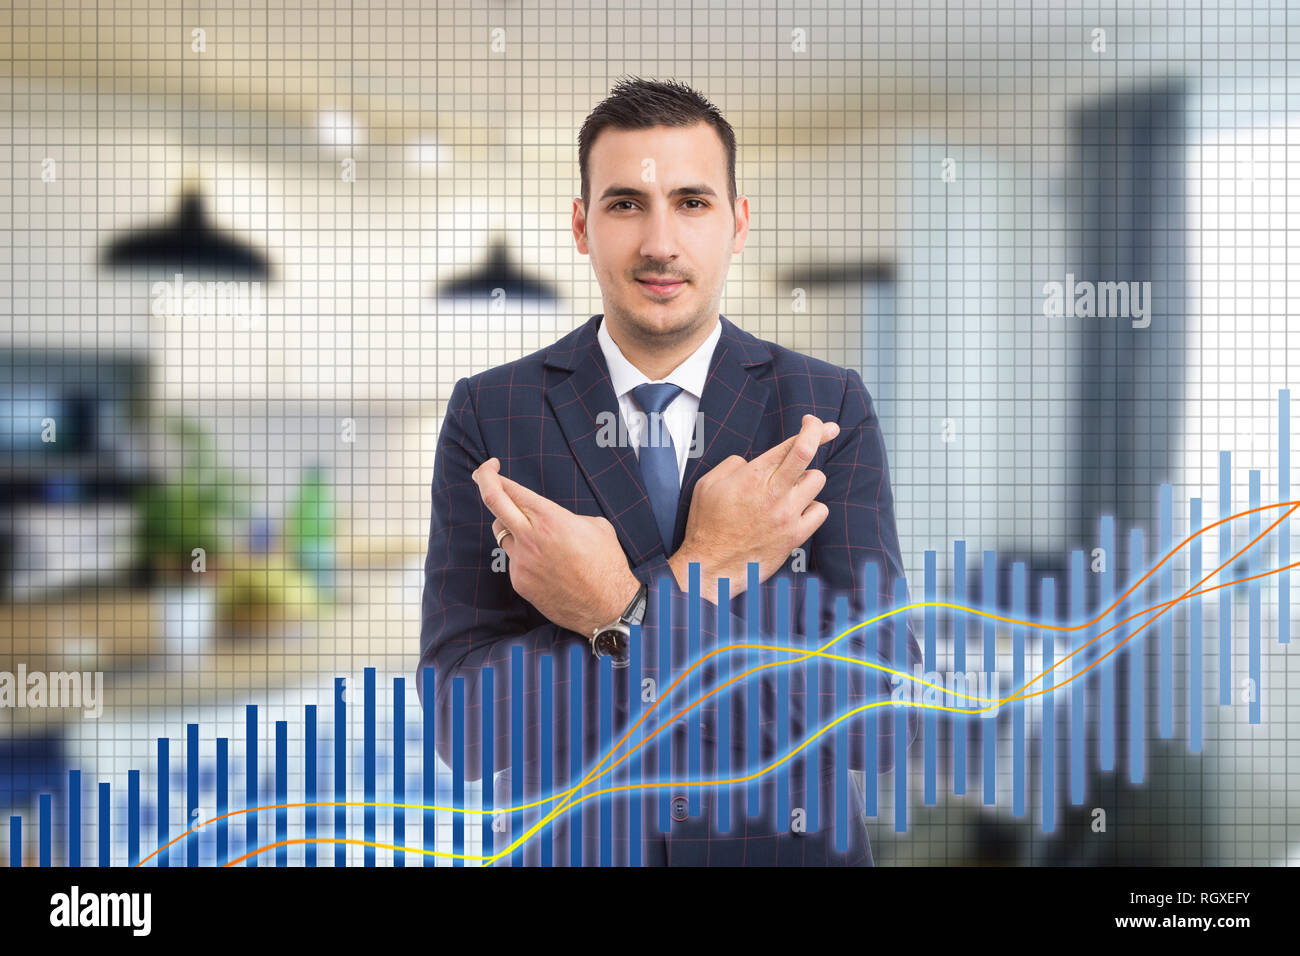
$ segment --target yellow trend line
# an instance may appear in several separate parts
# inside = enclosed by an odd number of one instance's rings
[[[1199,530],[1186,538],[1159,562],[1133,584],[1125,593],[1121,595],[1108,607],[1091,620],[1082,624],[1070,626],[1042,625],[1034,626],[1032,622],[1025,622],[999,615],[972,609],[960,608],[980,616],[1020,626],[1032,626],[1037,630],[1048,629],[1062,631],[1071,631],[1085,629],[1102,619],[1118,606],[1145,581],[1177,553],[1185,545],[1201,534],[1232,520],[1272,508],[1280,508],[1287,505],[1291,506],[1285,514],[1257,536],[1218,568],[1213,571],[1194,586],[1198,586],[1252,547],[1282,521],[1300,506],[1300,501],[1289,501],[1247,510],[1222,519]],[[829,641],[816,651],[806,654],[798,659],[779,663],[783,665],[800,663],[811,656],[822,656],[821,652],[834,644],[853,631],[895,614],[921,607],[937,606],[950,607],[956,607],[946,602],[921,602],[916,604],[893,609],[885,614],[879,615],[875,618],[863,622],[848,630]],[[692,709],[704,700],[738,680],[774,664],[754,668],[741,675],[692,704],[657,728],[653,734],[646,738],[628,754],[633,753],[659,733],[665,726],[669,725],[680,716]],[[640,725],[653,710],[646,712],[638,722],[630,728],[620,741],[616,744],[610,754],[605,757],[575,788],[580,790],[594,776],[603,776],[605,771],[601,771],[600,767],[613,755]],[[719,649],[710,653],[686,670],[668,689],[660,699],[665,699],[670,696],[674,688],[692,672],[695,668],[701,666],[706,660],[725,649]],[[1092,665],[1079,672],[1076,676],[1080,676],[1101,660],[1108,656],[1142,630],[1151,621],[1147,621],[1132,634]],[[568,805],[567,800],[554,810],[551,815],[538,822],[538,828],[546,823]],[[1066,657],[1062,659],[1062,663],[1092,644],[1103,635],[1098,635],[1098,637],[1079,648]],[[1020,690],[1022,691],[1033,684],[1041,677],[1055,668],[1056,663],[1048,670],[1032,679]],[[1070,681],[1066,681],[1061,684],[1027,696],[1032,697],[1049,692]],[[494,858],[494,860],[514,849],[513,845]],[[1022,699],[1018,693],[1010,699]],[[530,831],[521,839],[526,839],[534,831]],[[622,760],[613,765],[608,769],[613,770]],[[1165,612],[1161,610],[1161,615]]]
[[[614,747],[575,787],[521,807],[480,810],[394,803],[326,802],[277,805],[232,811],[204,822],[171,840],[135,865],[141,866],[157,854],[210,823],[239,814],[264,810],[324,806],[402,808],[478,814],[513,813],[537,807],[565,796],[564,801],[507,848],[492,857],[474,857],[335,838],[310,838],[267,845],[225,865],[232,865],[268,849],[300,843],[347,843],[464,859],[494,862],[512,851],[561,812],[593,796],[645,787],[712,786],[749,781],[784,763],[827,730],[846,719],[872,707],[901,704],[970,715],[983,712],[1012,701],[1037,697],[1066,685],[1112,654],[1174,605],[1195,596],[1300,567],[1300,561],[1265,572],[1199,590],[1194,590],[1252,547],[1300,507],[1300,501],[1267,505],[1230,515],[1189,535],[1097,616],[1079,625],[1053,625],[1017,619],[946,602],[920,602],[895,608],[853,626],[816,649],[803,652],[787,646],[739,644],[714,649],[681,674],[657,701],[656,708],[695,669],[717,654],[732,650],[757,649],[802,655],[796,659],[767,663],[741,673],[673,716],[605,771],[596,772],[655,709],[647,710]],[[972,710],[893,700],[875,701],[840,716],[775,764],[748,777],[732,781],[667,781],[631,784],[570,799],[571,795],[581,790],[593,776],[605,776],[676,719],[735,682],[768,667],[798,664],[813,656],[836,660],[895,674],[950,695],[976,701],[991,701],[993,706]],[[1085,629],[1102,619],[1194,538],[1223,524],[1251,514],[1289,505],[1289,510],[1180,597],[1139,610],[1100,634],[1032,679],[1011,697],[995,700],[960,693],[876,663],[824,652],[853,631],[905,611],[929,607],[945,607],[1008,624],[1039,630],[1070,631]],[[1134,618],[1158,610],[1156,614],[1099,659],[1061,683],[1027,695],[1019,694],[1063,662]]]
[[[872,702],[845,713],[814,734],[779,761],[745,777],[706,781],[651,781],[608,788],[584,795],[573,801],[567,801],[522,837],[520,842],[526,841],[530,836],[562,811],[591,798],[626,790],[696,786],[724,786],[747,782],[762,776],[789,760],[819,737],[843,721],[874,707],[903,703],[923,709],[932,709],[967,715],[982,712],[934,704],[915,703],[889,700]],[[233,866],[251,857],[278,847],[307,843],[327,843],[360,845],[420,854],[490,863],[512,851],[512,847],[492,857],[474,856],[367,842],[341,838],[308,838],[283,841],[266,845],[224,865]],[[548,799],[518,808],[498,808],[486,810],[389,803],[333,802],[275,805],[230,812],[217,820],[240,813],[311,806],[380,807],[439,810],[448,812],[480,815],[518,812],[556,799],[561,795],[554,795]],[[1300,566],[1297,562],[1252,576],[1186,594],[1139,612],[1146,613],[1157,608],[1170,606],[1192,596],[1208,593]],[[952,696],[981,701],[994,699],[970,695],[918,681]],[[844,658],[837,655],[823,655],[864,666],[879,666],[853,658]],[[751,645],[757,649],[766,649],[790,652],[791,649],[777,646]],[[187,836],[189,832],[181,835],[160,849],[165,849]],[[998,704],[1005,703],[1013,698],[997,699]],[[572,793],[577,787],[563,793]]]
[[[771,772],[793,758],[801,751],[840,723],[870,709],[888,704],[912,706],[922,709],[932,709],[968,715],[982,712],[939,705],[889,700],[868,703],[843,714],[819,730],[780,759],[747,776],[705,781],[647,781],[607,788],[583,795],[556,808],[550,815],[521,837],[516,843],[523,842],[560,812],[590,799],[623,791],[667,788],[732,786],[752,781]],[[225,865],[233,866],[255,855],[280,847],[303,843],[341,843],[376,847],[386,849],[481,862],[485,866],[512,852],[514,845],[491,857],[466,855],[394,846],[340,838],[313,838],[282,841],[261,847]],[[1145,609],[1141,613],[1168,606],[1190,597],[1279,573],[1283,570],[1300,567],[1300,560],[1291,564],[1236,581],[1228,582],[1172,599],[1164,604]],[[491,810],[463,810],[459,812],[480,814],[514,812],[521,808],[509,810],[503,808]],[[408,806],[399,804],[378,803],[374,804],[318,804],[339,806]],[[992,700],[951,691],[952,695],[974,700]],[[858,664],[869,664],[864,661],[827,655]],[[790,651],[789,648],[771,647],[766,649]],[[998,704],[1006,702],[1012,698],[999,699]],[[287,807],[312,805],[291,804]],[[753,646],[757,648],[766,648],[762,644]],[[947,688],[935,687],[946,692]],[[936,687],[921,680],[927,686]]]

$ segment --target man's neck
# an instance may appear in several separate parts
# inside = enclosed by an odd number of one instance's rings
[[[607,324],[607,332],[628,361],[652,381],[662,380],[694,353],[712,333],[718,320],[716,314],[713,322],[706,323],[686,340],[668,342],[653,340],[645,342],[606,314],[601,320]]]

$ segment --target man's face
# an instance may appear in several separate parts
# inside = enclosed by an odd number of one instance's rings
[[[605,130],[596,138],[588,158],[590,206],[585,210],[580,199],[574,202],[573,228],[578,251],[589,255],[602,291],[605,315],[643,343],[669,344],[686,339],[715,320],[731,255],[742,250],[748,231],[748,202],[739,196],[733,209],[729,202],[726,152],[714,128],[703,122],[691,127],[656,127],[640,130]],[[659,285],[641,280],[659,279]]]

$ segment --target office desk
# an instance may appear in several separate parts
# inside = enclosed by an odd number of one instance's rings
[[[413,673],[417,662],[424,540],[351,547],[339,557],[348,564],[336,572],[338,602],[304,616],[296,614],[292,605],[244,611],[239,622],[216,618],[212,585],[142,589],[93,588],[50,600],[0,604],[0,671],[16,673],[22,664],[28,672],[104,672],[104,716],[120,718],[123,707],[136,719],[147,719],[150,712],[211,704],[257,703],[262,695],[356,674],[366,665]],[[87,717],[78,708],[0,708],[0,736],[33,736]]]

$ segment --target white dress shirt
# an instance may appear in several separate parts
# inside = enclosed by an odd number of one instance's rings
[[[654,382],[670,382],[683,388],[664,410],[662,420],[671,435],[679,465],[679,487],[690,458],[702,455],[704,438],[701,428],[697,428],[697,414],[712,357],[721,334],[721,322],[719,318],[709,337],[686,359],[665,377]],[[632,393],[632,388],[652,381],[626,358],[607,330],[605,319],[602,315],[597,335],[607,365],[631,446],[638,458],[645,428],[649,423],[647,415],[641,410]]]

